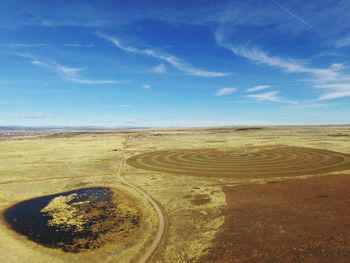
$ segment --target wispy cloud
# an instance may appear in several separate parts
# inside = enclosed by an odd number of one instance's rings
[[[152,71],[153,69],[153,73],[154,72],[158,74],[164,74],[166,71],[166,66],[165,68],[164,64],[160,64],[157,66],[153,67]]]
[[[335,80],[340,76],[339,71],[342,67],[342,64],[333,64],[327,68],[319,68],[309,67],[298,61],[293,59],[279,57],[277,56],[272,56],[256,48],[249,48],[242,46],[228,46],[224,46],[228,48],[235,54],[243,57],[255,62],[259,64],[263,64],[274,67],[284,70],[289,73],[304,73],[311,74],[315,77],[322,78],[325,80]]]
[[[280,4],[276,1],[275,0],[271,0],[272,4],[273,3],[288,14],[300,22],[309,27],[312,28],[312,25],[304,19],[303,19],[299,16],[297,15],[293,12],[288,9]]]
[[[33,48],[50,47],[54,46],[71,47],[85,47],[89,48],[94,46],[93,44],[89,44],[71,43],[54,44],[48,43],[0,43],[0,47],[11,48],[13,49],[18,48]]]
[[[183,72],[189,75],[203,77],[221,77],[229,75],[228,73],[209,71],[198,69],[194,67],[185,61],[175,56],[167,54],[163,54],[155,50],[151,49],[141,49],[130,46],[124,45],[119,39],[99,32],[96,35],[111,42],[117,47],[122,50],[126,52],[137,54],[148,57],[154,58],[162,61],[170,65],[178,70]]]
[[[46,113],[36,112],[38,113],[30,113],[21,115],[17,115],[16,117],[22,119],[46,119],[50,117],[52,115],[50,115]]]
[[[13,48],[29,48],[44,47],[51,46],[51,44],[47,43],[2,43],[1,42],[0,47]]]
[[[293,107],[300,109],[305,109],[320,108],[333,106],[335,104],[325,103],[311,103],[307,102],[307,103],[298,104]]]
[[[142,88],[147,90],[150,89],[151,89],[151,85],[147,84],[143,84],[145,85],[142,85]]]
[[[283,98],[279,96],[279,92],[277,91],[271,91],[269,92],[259,93],[255,94],[245,95],[246,98],[249,98],[260,101],[266,101],[273,102],[284,103],[297,104],[297,102],[283,99]]]
[[[65,80],[76,83],[85,84],[112,84],[119,83],[118,81],[110,80],[99,80],[87,79],[80,76],[81,72],[86,70],[86,68],[74,68],[61,65],[55,62],[44,62],[40,60],[32,60],[31,63],[32,64],[36,66],[44,68],[48,70],[56,72],[58,76]]]
[[[37,57],[29,53],[17,52],[13,52],[12,54],[17,56],[23,58],[34,60],[38,59]]]
[[[238,46],[226,43],[225,38],[221,31],[216,31],[216,39],[218,44],[227,49],[232,51],[235,55],[243,57],[258,64],[266,65],[280,69],[287,73],[299,73],[307,75],[309,77],[303,80],[311,83],[311,87],[316,88],[323,93],[315,100],[324,100],[350,96],[350,75],[344,72],[345,66],[341,63],[332,63],[329,67],[325,68],[311,67],[298,60],[276,56],[272,56],[256,48],[252,48],[245,46]]]
[[[350,46],[350,35],[343,38],[339,39],[335,42],[335,47],[340,48],[342,48]]]
[[[268,85],[257,85],[259,86],[250,87],[252,88],[248,88],[244,91],[249,92],[253,92],[260,91],[264,90],[269,89],[272,87]]]
[[[277,25],[279,30],[289,33],[297,31],[303,33],[308,24],[312,24],[316,28],[320,28],[326,36],[332,36],[339,35],[339,32],[347,32],[350,19],[347,15],[349,8],[349,1],[333,1],[329,5],[327,1],[323,1],[316,7],[314,1],[289,1],[275,0],[276,4],[270,1],[264,1],[260,4],[253,0],[239,1],[207,1],[200,5],[196,2],[190,1],[181,1],[181,4],[174,2],[160,1],[155,4],[140,4],[140,8],[134,8],[133,1],[124,3],[116,8],[114,1],[103,1],[102,5],[97,1],[85,1],[83,5],[80,1],[72,1],[64,6],[58,2],[54,4],[50,2],[34,5],[29,2],[12,8],[14,3],[1,5],[4,14],[0,23],[0,27],[7,28],[15,28],[32,25],[53,27],[64,26],[74,26],[98,28],[121,28],[142,21],[150,20],[155,21],[163,21],[167,23],[211,26],[228,20],[235,25],[259,26],[269,24]],[[291,16],[297,23],[290,21]]]
[[[338,91],[328,92],[321,95],[316,101],[318,101],[334,99],[346,97],[349,97],[350,95],[350,85],[348,90]]]
[[[294,101],[285,99],[283,98],[279,95],[279,91],[274,90],[270,90],[272,89],[272,87],[268,85],[260,85],[250,88],[246,89],[245,92],[252,93],[254,94],[245,95],[244,97],[249,98],[260,101],[265,101],[282,103],[295,104],[299,104],[299,102]],[[255,92],[260,92],[262,91],[267,91],[261,93],[257,93]],[[270,91],[268,91],[265,90],[269,90]]]
[[[71,43],[65,43],[61,44],[61,46],[66,47],[88,47],[86,48],[94,47],[94,44],[87,44]]]
[[[238,89],[231,87],[226,87],[224,88],[218,89],[215,94],[215,96],[223,96],[228,95],[233,93]]]

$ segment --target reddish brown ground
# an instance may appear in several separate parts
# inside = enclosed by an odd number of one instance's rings
[[[340,175],[315,178],[307,180],[288,181],[258,185],[250,185],[231,187],[225,187],[226,196],[228,204],[226,220],[212,247],[205,258],[201,258],[201,262],[343,262],[350,262],[350,175]]]

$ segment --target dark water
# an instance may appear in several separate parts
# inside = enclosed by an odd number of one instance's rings
[[[29,239],[45,246],[53,248],[60,248],[65,250],[65,245],[73,244],[75,239],[84,238],[89,238],[92,232],[86,231],[79,232],[71,231],[65,231],[59,228],[53,226],[49,226],[48,222],[52,217],[45,213],[39,212],[54,198],[60,196],[67,196],[73,194],[78,194],[77,198],[74,198],[71,202],[87,201],[88,200],[95,202],[100,202],[104,201],[111,202],[112,192],[109,188],[97,187],[95,188],[84,188],[80,189],[57,194],[40,197],[21,202],[7,209],[4,214],[6,220],[13,230],[25,236]],[[79,251],[70,251],[74,253]]]

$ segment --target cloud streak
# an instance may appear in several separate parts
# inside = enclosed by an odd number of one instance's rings
[[[44,62],[40,60],[33,60],[32,59],[31,64],[38,67],[44,68],[51,71],[55,72],[61,78],[68,81],[81,84],[114,84],[119,83],[118,81],[110,80],[101,80],[87,79],[80,76],[81,72],[86,70],[86,68],[74,68],[61,65],[55,62]]]
[[[89,48],[94,47],[94,44],[88,44],[72,43],[64,43],[62,44],[61,45],[61,46],[66,47],[75,47],[79,48],[80,47],[84,47]]]
[[[305,20],[298,16],[294,13],[285,7],[280,4],[276,1],[275,0],[271,0],[272,4],[273,3],[281,9],[297,20],[307,26],[311,28],[313,27],[312,25]]]
[[[342,48],[350,46],[350,35],[343,38],[339,39],[335,42],[335,47],[340,48]]]
[[[334,64],[327,68],[320,68],[308,67],[301,63],[296,60],[283,58],[276,56],[272,56],[256,48],[249,48],[242,46],[230,46],[229,49],[235,54],[248,59],[255,62],[259,64],[263,64],[274,67],[279,68],[289,73],[305,73],[313,75],[315,77],[321,78],[329,81],[337,79],[341,76],[339,72],[342,67],[342,64]]]
[[[52,45],[48,43],[5,43],[7,44],[2,43],[1,45],[0,43],[0,47],[13,48],[34,48],[47,47]]]
[[[244,91],[249,92],[253,92],[260,91],[264,90],[269,89],[272,87],[268,85],[257,85],[259,86],[255,86],[251,88],[249,88]]]
[[[230,44],[228,44],[224,41],[225,37],[221,31],[216,31],[216,37],[217,43],[221,46],[231,51],[236,55],[247,59],[258,64],[261,64],[280,69],[285,72],[291,74],[304,74],[309,77],[304,81],[310,82],[312,87],[321,91],[322,93],[318,98],[312,101],[333,99],[350,96],[350,75],[343,72],[345,68],[342,63],[332,63],[329,67],[325,68],[311,67],[306,65],[298,60],[276,56],[272,56],[267,53],[255,48]]]
[[[268,92],[261,93],[246,95],[245,97],[260,101],[265,101],[283,103],[298,104],[297,102],[289,100],[286,100],[279,96],[279,92],[277,91],[272,91]]]
[[[39,112],[37,113],[32,113],[20,115],[17,116],[17,118],[32,120],[37,119],[46,119],[50,117],[51,117],[51,115],[44,113]]]
[[[345,97],[349,97],[350,95],[350,85],[348,90],[338,91],[329,92],[321,95],[316,101],[328,100],[333,99],[341,98]]]
[[[162,74],[166,73],[166,66],[165,68],[164,64],[160,64],[157,66],[153,67],[152,71],[153,69],[153,73],[154,72],[158,74]]]
[[[224,88],[218,89],[215,94],[215,96],[223,96],[228,95],[233,93],[238,89],[230,87],[226,87]]]
[[[32,48],[51,47],[55,46],[62,47],[75,47],[79,48],[83,47],[86,48],[90,48],[94,46],[93,44],[89,44],[71,43],[54,44],[48,43],[0,43],[0,47],[3,47],[11,49],[28,48]]]
[[[117,38],[98,32],[96,34],[97,36],[110,42],[120,49],[126,52],[141,55],[143,56],[157,59],[172,66],[172,67],[189,75],[201,77],[223,77],[231,74],[229,73],[217,72],[198,69],[194,67],[185,61],[175,56],[167,54],[163,54],[155,50],[151,49],[141,49],[130,46],[125,45]]]

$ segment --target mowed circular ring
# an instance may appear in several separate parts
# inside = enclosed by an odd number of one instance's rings
[[[176,174],[198,176],[244,178],[257,178],[280,177],[314,174],[350,169],[350,155],[326,150],[299,147],[285,146],[276,146],[272,147],[246,147],[244,151],[236,149],[227,150],[211,149],[182,149],[166,150],[149,152],[133,156],[126,160],[128,164],[137,168],[154,171]]]

